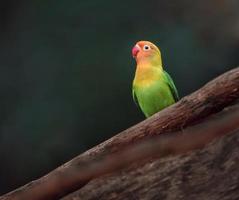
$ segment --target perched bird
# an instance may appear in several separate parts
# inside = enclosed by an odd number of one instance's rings
[[[179,98],[177,90],[172,79],[169,74],[165,71],[163,69],[161,57],[161,53],[158,47],[152,43],[148,41],[138,41],[132,50],[132,56],[136,59],[137,65],[135,75],[133,82],[132,92],[134,100],[139,106],[146,117],[148,117],[170,105],[176,102]]]

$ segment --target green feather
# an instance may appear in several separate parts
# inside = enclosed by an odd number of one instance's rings
[[[147,117],[148,117],[176,102],[179,98],[177,90],[172,79],[169,74],[165,71],[162,72],[164,73],[159,73],[158,75],[158,79],[153,82],[153,83],[146,87],[141,87],[133,84],[132,94],[135,102],[141,109],[145,115]]]
[[[133,99],[136,105],[139,106],[138,103],[137,97],[134,90],[134,86],[133,85],[132,92]]]
[[[173,95],[175,102],[179,100],[179,97],[178,92],[174,83],[170,75],[164,70],[164,75],[171,91]]]

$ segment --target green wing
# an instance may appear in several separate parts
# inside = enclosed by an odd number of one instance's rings
[[[164,74],[168,85],[173,95],[175,101],[178,101],[179,99],[179,97],[178,92],[174,83],[170,75],[165,71],[164,70]]]

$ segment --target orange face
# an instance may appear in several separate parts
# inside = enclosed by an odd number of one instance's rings
[[[132,52],[132,56],[137,60],[135,61],[141,60],[145,58],[147,59],[148,58],[154,57],[156,55],[160,54],[159,49],[152,43],[148,41],[139,41],[139,43],[138,41],[134,47],[133,46]]]

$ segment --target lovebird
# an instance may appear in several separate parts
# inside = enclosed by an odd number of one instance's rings
[[[178,92],[172,79],[168,73],[163,69],[162,61],[161,57],[161,53],[158,47],[152,43],[148,41],[138,41],[132,49],[132,55],[136,61],[137,65],[132,87],[132,92],[133,98],[135,102],[139,106],[146,117],[147,118],[151,116],[157,112],[169,106],[179,100]]]

